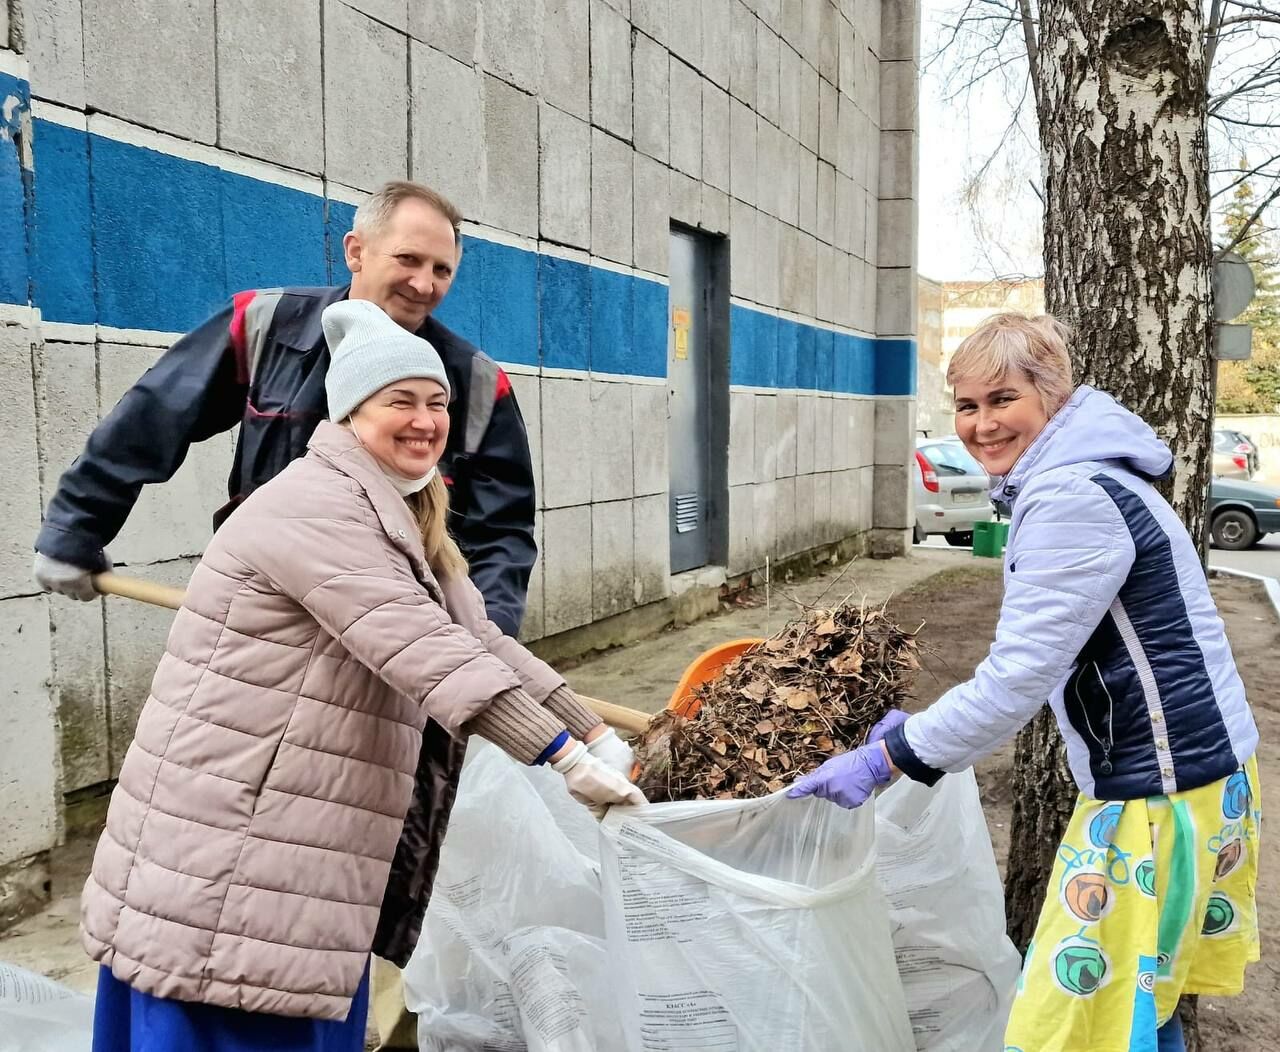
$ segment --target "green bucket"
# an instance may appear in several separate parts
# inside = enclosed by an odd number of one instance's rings
[[[1000,521],[989,521],[974,523],[973,540],[973,556],[997,558],[1001,557],[1008,538],[1009,523]]]

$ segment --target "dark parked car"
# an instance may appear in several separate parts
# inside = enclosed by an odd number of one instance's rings
[[[1243,550],[1251,547],[1268,533],[1280,532],[1280,488],[1236,479],[1213,478],[1210,490],[1209,512],[1212,542],[1217,547],[1229,550]]]

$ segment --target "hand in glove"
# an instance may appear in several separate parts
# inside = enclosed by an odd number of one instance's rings
[[[787,792],[788,798],[798,798],[815,795],[850,809],[859,807],[874,793],[875,789],[888,784],[891,779],[891,770],[886,747],[878,741],[829,759],[816,770],[799,778]]]
[[[551,764],[552,768],[564,777],[570,795],[600,817],[608,806],[615,804],[645,804],[646,800],[640,790],[624,776],[592,755],[587,745],[576,741],[566,755]]]
[[[873,726],[866,740],[866,744],[876,743],[884,739],[895,728],[906,722],[908,714],[898,709],[890,709],[885,716]]]
[[[92,583],[93,572],[77,566],[51,558],[37,551],[33,566],[33,576],[42,589],[82,601],[91,601],[99,596]]]
[[[632,748],[617,735],[613,728],[607,727],[600,734],[586,741],[589,753],[606,766],[618,772],[630,781],[635,765],[635,756]]]

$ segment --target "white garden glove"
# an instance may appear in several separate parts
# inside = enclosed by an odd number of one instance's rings
[[[591,755],[606,766],[620,773],[630,781],[636,762],[632,748],[619,737],[613,728],[607,728],[603,733],[586,744]]]
[[[98,598],[99,594],[92,584],[93,572],[77,566],[51,558],[37,551],[33,566],[33,575],[37,583],[46,591],[57,593],[81,601],[90,601]]]
[[[576,741],[569,753],[550,766],[564,777],[569,793],[574,799],[588,807],[598,817],[602,817],[608,806],[621,803],[638,805],[646,803],[644,796],[627,778],[592,755],[584,743]]]

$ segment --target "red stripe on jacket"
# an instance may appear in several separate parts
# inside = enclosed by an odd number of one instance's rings
[[[233,313],[229,328],[229,333],[236,361],[237,383],[248,384],[250,379],[245,327],[245,315],[248,307],[256,296],[256,290],[248,290],[237,293],[233,296]]]

